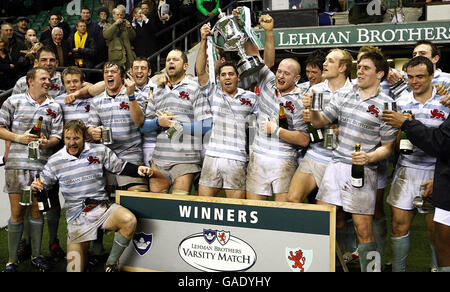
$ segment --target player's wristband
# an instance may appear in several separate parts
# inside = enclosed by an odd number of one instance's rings
[[[131,95],[133,96],[128,96],[130,102],[133,101],[135,101],[136,100],[135,95]]]
[[[274,132],[275,134],[275,135],[279,137],[279,132],[280,134],[281,128],[279,127],[277,127]]]

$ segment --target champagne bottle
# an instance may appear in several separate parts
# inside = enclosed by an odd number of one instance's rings
[[[352,186],[356,188],[360,188],[364,186],[364,166],[362,165],[358,165],[352,164],[351,177],[351,182]],[[355,148],[355,152],[359,152],[361,148],[361,147],[360,143],[356,143]]]
[[[50,208],[51,206],[50,201],[48,196],[48,192],[44,189],[45,190],[37,191],[36,196],[37,201],[38,203],[38,207],[40,212],[47,212]],[[39,174],[36,175],[36,180],[38,183],[42,183]]]
[[[400,147],[400,152],[405,155],[409,155],[413,153],[413,145],[409,140],[406,134],[403,130],[400,135],[400,142],[399,149]],[[412,112],[410,111],[406,111],[406,113],[412,114]]]
[[[307,123],[309,135],[310,135],[310,142],[313,143],[318,143],[323,141],[324,139],[322,129],[317,129],[313,126],[311,122],[310,122],[308,123]],[[304,110],[309,112],[309,108],[308,108]]]
[[[280,128],[288,129],[289,128],[288,123],[288,121],[285,113],[285,109],[283,103],[280,103],[279,106],[280,106],[279,113],[279,124],[278,124]]]
[[[31,130],[29,131],[31,132],[28,133],[33,134],[37,136],[40,137],[42,124],[43,118],[41,115],[38,120]]]

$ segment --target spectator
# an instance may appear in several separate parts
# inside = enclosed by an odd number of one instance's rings
[[[103,31],[103,35],[106,41],[108,48],[108,60],[117,62],[128,69],[131,65],[135,57],[135,53],[131,44],[131,41],[135,40],[136,34],[129,21],[124,19],[125,13],[122,9],[114,8],[112,14],[114,22],[106,25]]]
[[[29,28],[29,20],[27,17],[21,16],[22,17],[18,17],[16,21],[16,28],[14,31],[14,35],[22,41],[25,41],[25,35],[27,31]]]
[[[15,67],[13,63],[12,64],[12,59],[8,51],[8,46],[9,42],[7,36],[0,35],[0,77],[2,81],[0,84],[0,90],[7,90],[13,87],[15,82],[14,73]]]
[[[27,48],[21,40],[14,36],[13,30],[13,26],[9,23],[4,23],[1,25],[1,29],[0,34],[7,38],[8,38],[8,51],[13,63],[15,67],[15,78],[23,74],[25,74],[30,64],[28,60],[23,53],[21,53],[22,50],[26,50]]]
[[[142,12],[147,18],[151,19],[150,15],[155,11],[154,6],[155,8],[155,4],[154,1],[143,1],[140,6],[141,10],[142,8]]]
[[[198,9],[197,16],[197,20],[199,23],[203,21],[209,17],[214,15],[218,13],[218,9],[220,8],[220,0],[197,0],[197,11]]]
[[[143,12],[142,8],[136,8],[133,16],[133,20],[132,25],[136,33],[136,37],[134,41],[134,46],[136,55],[139,56],[148,57],[152,54],[157,51],[157,42],[154,36],[157,30],[155,19],[149,20]]]
[[[87,24],[85,20],[81,19],[77,22],[76,28],[76,32],[71,35],[68,40],[69,47],[72,48],[73,57],[75,65],[79,67],[88,68],[92,68],[94,65],[94,59],[96,54],[95,41],[94,37],[87,31]]]
[[[54,27],[51,34],[51,39],[43,42],[43,44],[49,46],[56,53],[56,57],[61,67],[67,66],[73,64],[72,53],[71,48],[68,43],[69,42],[64,41],[64,34],[62,28],[58,27]]]
[[[106,53],[107,49],[105,40],[103,36],[102,29],[97,23],[92,22],[90,9],[87,7],[83,7],[81,10],[80,18],[86,22],[88,37],[95,40],[94,42],[95,50],[97,54],[92,60],[94,63],[94,65],[103,61],[107,59]],[[75,33],[77,29],[75,27],[72,33]],[[96,58],[97,62],[94,61],[95,60]]]
[[[29,59],[30,63],[30,64],[34,64],[36,57],[37,52],[43,45],[44,44],[40,43],[36,36],[36,32],[32,29],[28,29],[26,34],[25,35],[25,44],[27,48],[27,50],[21,51]]]
[[[69,25],[61,20],[63,20],[63,19],[59,12],[54,12],[50,14],[49,19],[49,27],[43,30],[42,35],[41,33],[40,41],[43,42],[51,40],[51,36],[53,28],[58,27],[62,28],[63,29],[64,37],[65,35],[64,40],[66,40],[69,35],[71,30]]]
[[[107,8],[103,7],[99,9],[97,13],[98,13],[99,22],[97,24],[102,30],[107,23],[110,13]]]

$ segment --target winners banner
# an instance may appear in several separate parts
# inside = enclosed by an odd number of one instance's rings
[[[221,271],[226,272],[244,271],[253,272],[302,272],[335,271],[335,207],[304,204],[218,198],[118,191],[117,196],[117,203],[127,208],[136,215],[138,222],[135,234],[130,244],[122,255],[119,262],[121,269],[126,271],[213,272]]]

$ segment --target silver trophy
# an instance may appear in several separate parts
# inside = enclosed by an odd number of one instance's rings
[[[237,63],[238,73],[242,79],[259,71],[264,65],[256,56],[248,56],[245,51],[244,45],[248,38],[245,32],[240,29],[234,15],[226,16],[219,8],[219,19],[213,29],[213,37],[215,45],[227,51],[237,51],[238,54],[241,60]]]

